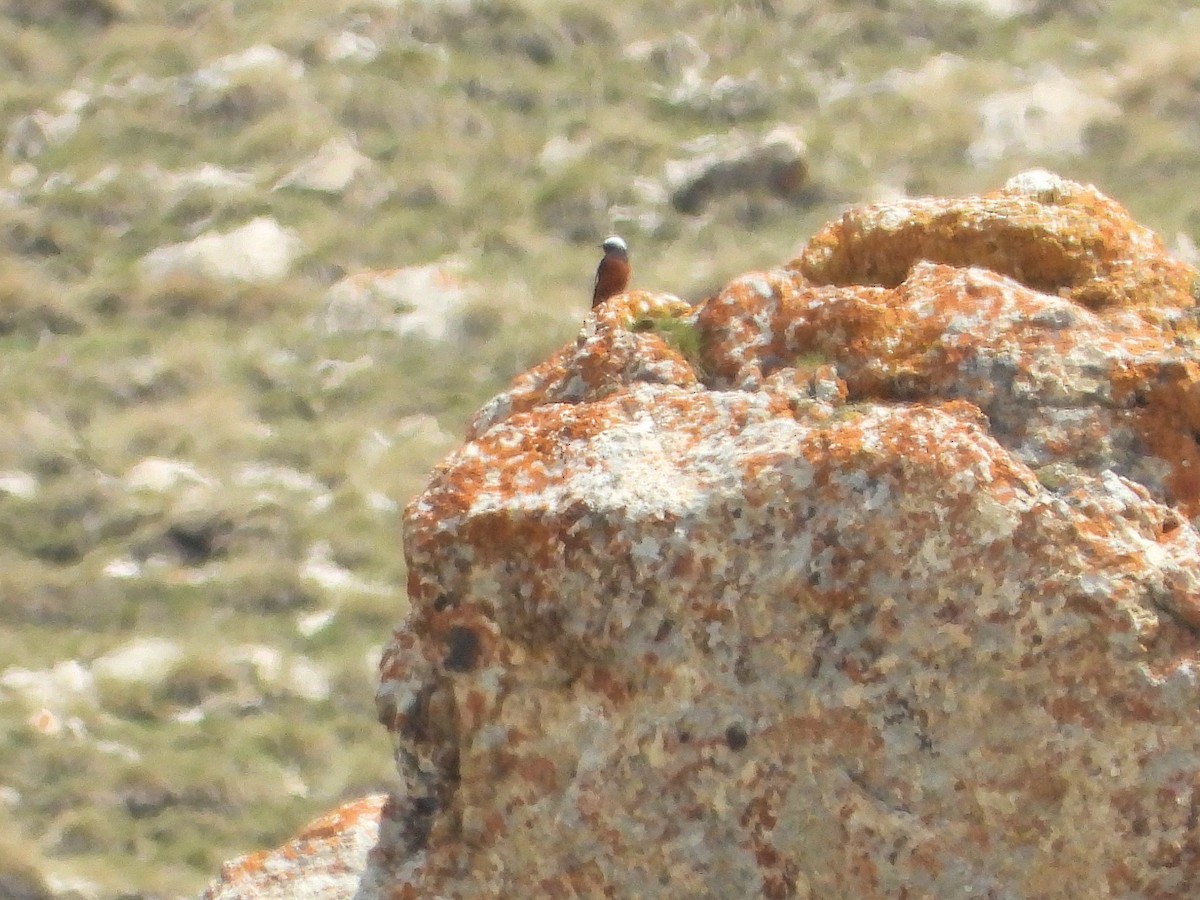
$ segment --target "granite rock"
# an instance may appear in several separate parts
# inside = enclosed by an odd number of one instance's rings
[[[220,878],[204,894],[205,900],[350,900],[356,896],[368,855],[378,840],[381,814],[386,804],[386,795],[371,795],[344,805],[311,823],[289,843],[274,851],[249,854],[224,864]]]
[[[1142,897],[1185,896],[1200,880],[1200,732],[1198,472],[1200,341],[1192,294],[1195,275],[1098,190],[1029,172],[987,197],[898,202],[852,211],[812,239],[799,258],[773,271],[745,274],[696,310],[669,296],[635,292],[615,297],[588,317],[578,338],[479,411],[462,447],[444,461],[404,517],[411,614],[397,627],[380,663],[379,716],[392,735],[400,782],[381,817],[378,843],[359,872],[358,897],[508,896],[1027,897]]]

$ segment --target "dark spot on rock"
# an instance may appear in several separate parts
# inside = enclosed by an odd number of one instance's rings
[[[734,752],[738,752],[744,749],[748,744],[748,736],[744,728],[739,725],[730,725],[725,732],[725,739],[728,747]]]
[[[741,685],[748,685],[758,680],[754,666],[747,653],[741,653],[735,662],[734,671],[735,676]]]
[[[680,730],[678,733],[678,739],[681,744],[685,744],[689,743],[691,739],[691,735],[689,731],[685,730]]]
[[[669,620],[664,620],[659,626],[653,639],[655,643],[661,642],[669,636],[673,629],[673,623]]]
[[[436,687],[431,684],[425,684],[403,713],[403,718],[399,728],[401,734],[418,744],[428,740],[431,732],[430,713],[430,703]]]
[[[410,803],[409,808],[399,817],[402,824],[401,837],[404,846],[411,852],[420,851],[427,844],[434,817],[440,805],[435,797],[416,797]]]
[[[468,672],[474,667],[480,652],[480,642],[478,637],[472,629],[464,626],[454,626],[450,631],[447,641],[449,649],[447,654],[443,661],[443,665],[447,670],[457,672]]]

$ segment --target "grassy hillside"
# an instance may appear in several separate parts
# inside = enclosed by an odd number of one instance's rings
[[[1190,3],[908,0],[869,3],[724,0],[596,5],[575,0],[222,0],[0,0],[0,127],[0,414],[0,896],[18,886],[101,897],[192,895],[227,857],[278,842],[337,800],[386,786],[392,762],[372,705],[375,653],[405,609],[400,512],[481,402],[572,334],[587,308],[600,239],[615,229],[632,245],[636,285],[698,299],[735,273],[788,260],[806,236],[848,204],[907,194],[979,192],[1032,165],[1098,184],[1185,253],[1200,235],[1200,16]],[[329,288],[346,274],[435,263],[464,300],[441,334],[387,327],[339,333],[320,326]],[[274,220],[298,242],[281,277],[236,282],[201,270],[157,273],[143,260],[156,249],[235,229],[263,216]],[[805,146],[787,179],[746,171],[722,182],[718,154],[754,151],[780,125]],[[353,157],[353,178],[327,162],[316,179],[295,171],[325,146]],[[685,196],[677,173],[707,167],[714,188]]]

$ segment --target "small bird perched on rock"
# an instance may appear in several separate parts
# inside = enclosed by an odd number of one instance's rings
[[[595,308],[600,304],[611,297],[625,290],[629,282],[632,269],[629,261],[627,244],[621,237],[614,235],[607,238],[602,245],[604,255],[597,269],[591,308]]]

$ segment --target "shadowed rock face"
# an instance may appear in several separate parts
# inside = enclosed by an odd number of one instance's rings
[[[385,650],[378,696],[381,721],[392,731],[400,780],[356,896],[1183,896],[1200,881],[1200,328],[1194,315],[1193,271],[1165,255],[1155,238],[1095,190],[1039,173],[1020,175],[997,194],[851,210],[782,269],[744,275],[696,310],[664,295],[621,294],[588,317],[578,340],[521,378],[475,417],[466,443],[440,466],[405,515],[411,613]],[[231,867],[209,896],[302,896],[270,893],[254,867]]]

